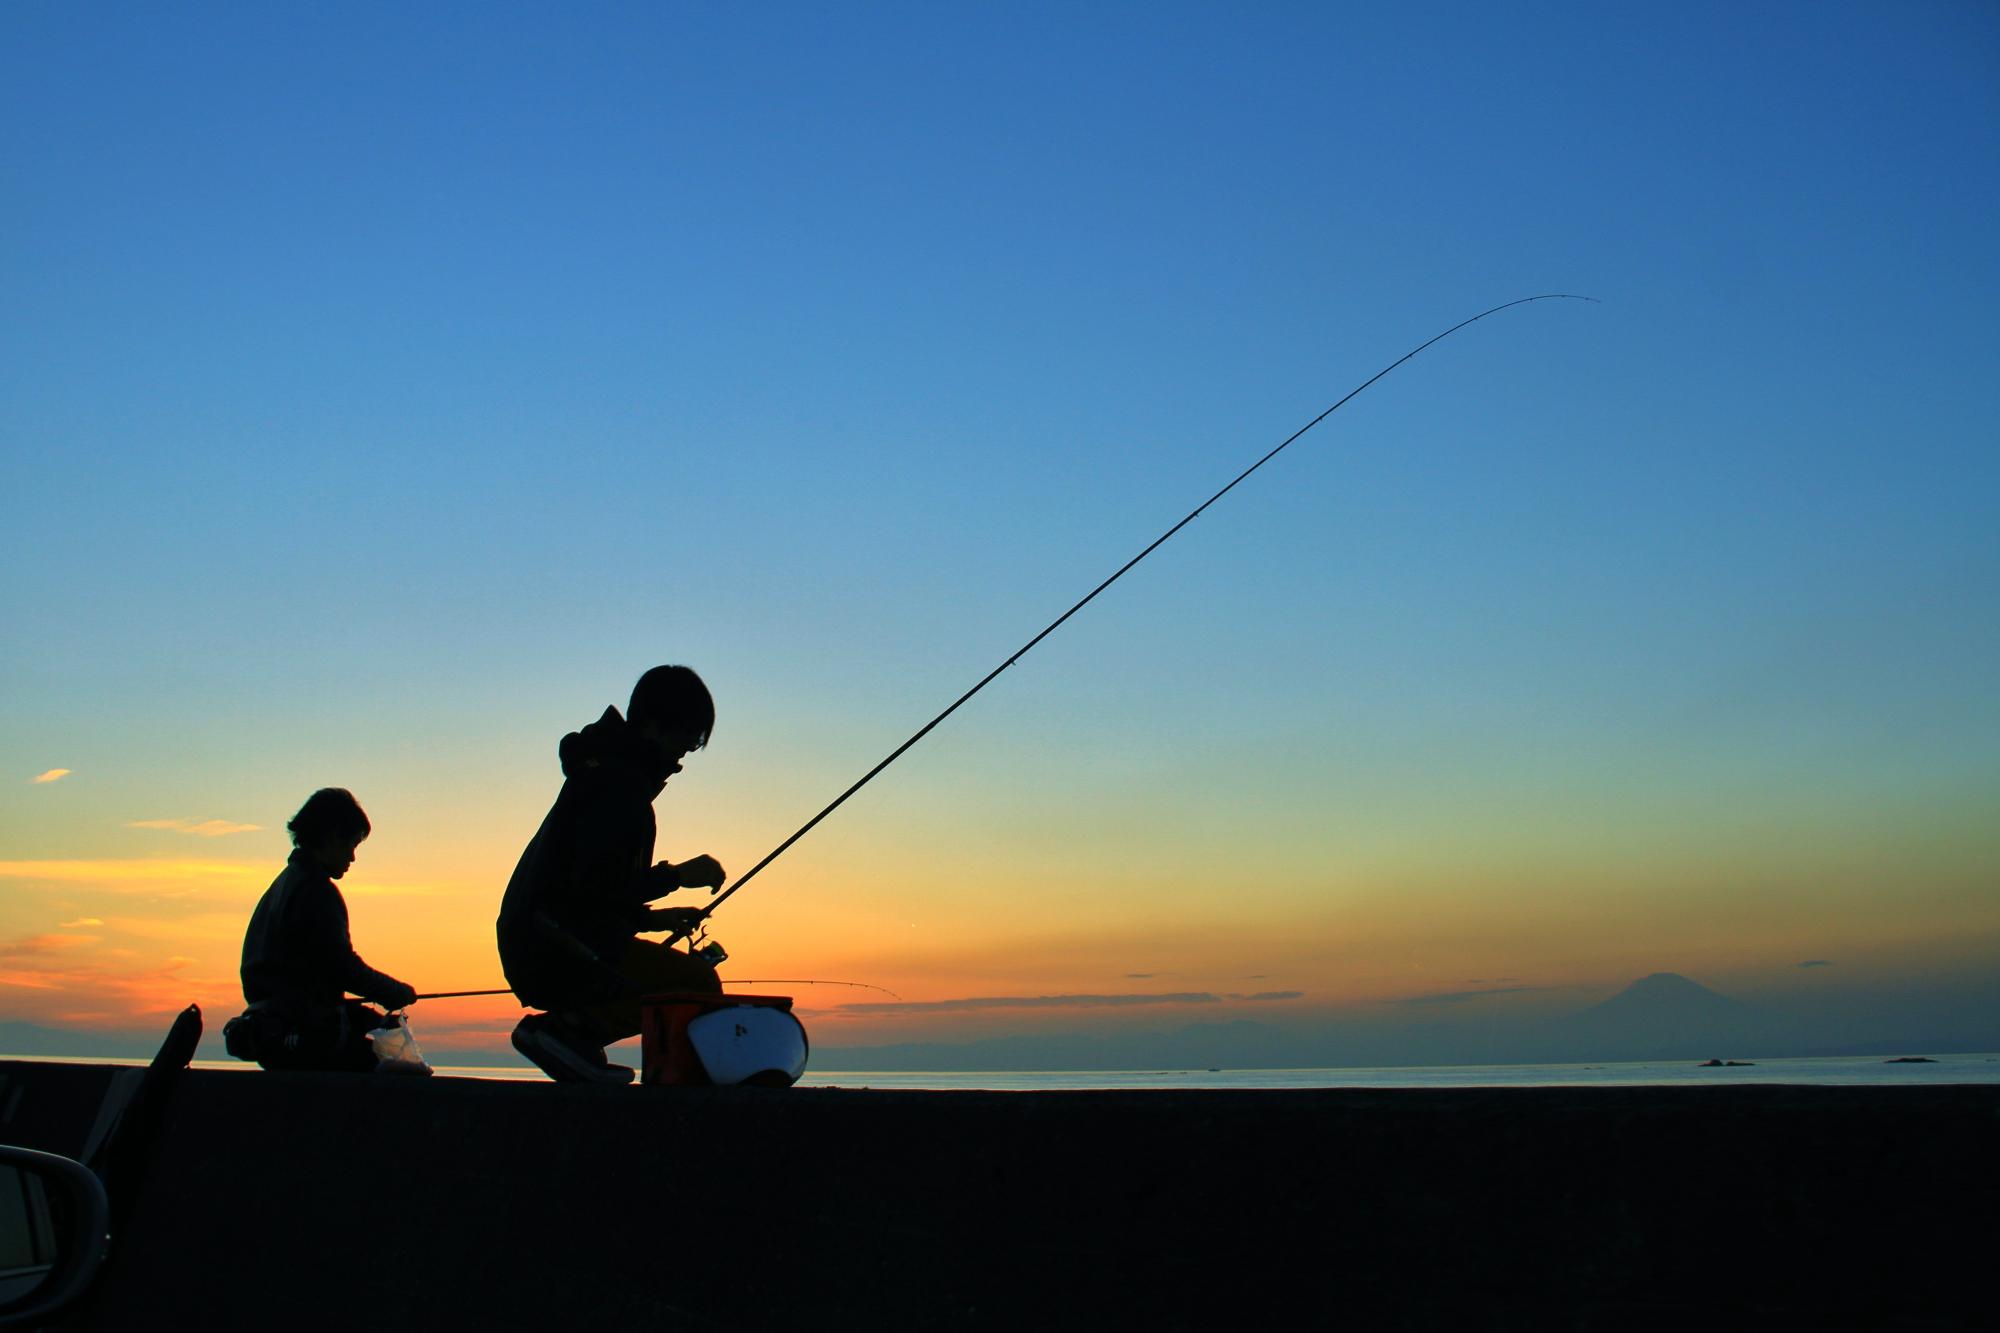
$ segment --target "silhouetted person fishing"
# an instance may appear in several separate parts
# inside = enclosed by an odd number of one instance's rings
[[[288,824],[295,846],[286,866],[256,905],[244,939],[240,977],[249,1009],[224,1027],[229,1054],[271,1068],[371,1072],[377,1065],[370,1032],[391,1025],[386,1013],[346,996],[351,993],[396,1011],[408,1006],[417,994],[410,985],[369,967],[352,948],[346,904],[334,882],[343,876],[372,827],[355,798],[345,789],[329,788],[314,792]]]
[[[604,1047],[641,1031],[639,995],[660,992],[719,992],[722,986],[710,962],[636,935],[657,930],[685,933],[700,922],[698,909],[654,908],[649,904],[681,887],[720,888],[726,876],[715,858],[701,854],[678,864],[653,861],[656,829],[652,803],[687,754],[706,745],[714,725],[714,704],[701,678],[690,667],[653,667],[634,686],[626,716],[609,706],[598,720],[564,737],[558,749],[565,783],[509,882],[497,924],[499,952],[508,983],[525,1006],[546,1011],[525,1016],[511,1035],[515,1048],[556,1081],[630,1082],[633,1070],[608,1062]]]

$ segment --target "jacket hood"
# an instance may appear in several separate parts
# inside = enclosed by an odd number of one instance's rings
[[[654,794],[663,786],[667,777],[657,751],[643,740],[614,706],[607,708],[601,717],[578,731],[567,734],[559,744],[559,756],[565,778],[596,776],[630,781],[650,786]]]

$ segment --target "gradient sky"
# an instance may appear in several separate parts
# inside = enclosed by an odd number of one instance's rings
[[[283,823],[315,786],[350,786],[377,826],[345,886],[363,956],[426,990],[500,985],[490,926],[509,870],[558,787],[555,746],[662,660],[694,664],[719,699],[717,734],[661,799],[662,854],[746,868],[1041,626],[1250,461],[1410,346],[1490,304],[1549,290],[1593,295],[1498,314],[1400,368],[1203,516],[761,876],[715,920],[738,977],[829,977],[889,986],[917,1008],[852,1009],[859,992],[801,990],[818,1042],[888,1042],[1249,1015],[1352,1024],[1411,1000],[1499,986],[1573,1006],[1656,970],[1831,1015],[1897,1002],[2000,1026],[2000,420],[1992,390],[2000,245],[2000,12],[1988,3],[1215,5],[6,6],[0,52],[0,1020],[149,1029],[190,999],[230,1013],[243,921],[286,854]],[[518,1008],[470,1001],[420,1012],[427,1040],[500,1043]],[[925,1005],[1070,996],[1100,1003]]]

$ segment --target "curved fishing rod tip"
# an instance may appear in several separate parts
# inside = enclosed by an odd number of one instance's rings
[[[1433,345],[1473,323],[1518,305],[1546,299],[1577,299],[1599,304],[1598,298],[1569,293],[1547,293],[1506,301],[1462,320],[1421,343],[1376,372],[1278,444],[1147,545],[1061,615],[1057,617],[787,838],[699,911],[698,921],[706,921],[718,907],[918,742],[1151,553],[1285,449],[1362,392]],[[797,984],[860,984],[801,980]],[[669,945],[693,932],[669,935]],[[794,984],[781,979],[770,984]]]

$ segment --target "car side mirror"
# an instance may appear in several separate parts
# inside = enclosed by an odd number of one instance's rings
[[[67,1157],[23,1148],[0,1146],[0,1330],[46,1322],[75,1301],[90,1285],[106,1257],[110,1213],[105,1192],[95,1173]]]

